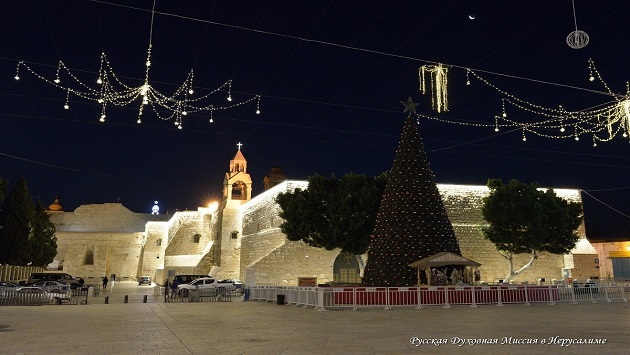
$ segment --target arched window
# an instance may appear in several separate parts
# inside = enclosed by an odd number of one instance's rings
[[[199,243],[200,241],[200,236],[201,238],[200,234],[195,234],[193,237],[193,243]]]
[[[162,243],[162,239],[160,238],[159,237],[156,241],[156,246],[159,246],[157,247],[161,246]]]
[[[94,257],[93,252],[89,249],[87,249],[84,258],[84,265],[94,265]]]

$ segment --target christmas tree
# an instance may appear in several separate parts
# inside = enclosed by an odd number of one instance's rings
[[[409,112],[383,196],[371,240],[363,280],[364,286],[408,286],[417,284],[417,271],[407,265],[426,257],[444,251],[462,255],[451,223],[448,217],[427,158],[420,135],[411,113],[415,113],[415,105],[409,97],[408,102],[402,102],[405,106],[405,112]]]

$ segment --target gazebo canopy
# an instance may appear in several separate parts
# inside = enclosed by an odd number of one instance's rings
[[[426,257],[408,265],[408,266],[419,269],[426,269],[430,267],[437,267],[449,265],[456,265],[473,266],[477,267],[481,265],[481,264],[453,253],[449,252],[442,252]]]

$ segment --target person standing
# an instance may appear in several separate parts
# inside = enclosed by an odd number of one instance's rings
[[[171,286],[171,298],[175,298],[178,290],[178,286],[180,283],[178,279],[176,277],[173,282],[172,281],[170,288]]]
[[[103,286],[103,290],[105,290],[107,286],[109,280],[108,279],[105,275],[103,278],[102,284]]]

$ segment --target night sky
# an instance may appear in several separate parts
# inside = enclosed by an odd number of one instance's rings
[[[256,115],[256,101],[213,113],[213,124],[205,111],[184,116],[181,131],[169,120],[162,120],[151,111],[144,111],[142,124],[136,124],[141,99],[121,108],[107,107],[107,122],[100,123],[101,104],[70,95],[69,110],[63,110],[67,94],[21,69],[19,81],[14,80],[19,60],[49,80],[54,80],[60,59],[80,80],[97,89],[100,53],[105,53],[115,74],[128,86],[137,87],[144,82],[153,0],[2,1],[0,12],[0,175],[13,183],[24,176],[34,199],[41,198],[47,206],[58,195],[64,208],[71,211],[83,204],[119,202],[133,211],[149,213],[154,200],[160,201],[162,212],[197,208],[221,197],[223,177],[240,141],[253,181],[253,195],[263,192],[262,178],[274,166],[280,166],[289,179],[303,180],[316,173],[340,176],[349,172],[377,175],[391,168],[406,115],[400,102],[410,97],[419,104],[417,113],[448,121],[491,125],[502,111],[502,95],[473,77],[466,86],[466,67],[511,95],[542,106],[577,111],[612,103],[615,99],[599,80],[589,81],[589,57],[613,93],[625,96],[630,73],[627,61],[630,45],[629,2],[575,0],[577,27],[590,35],[590,43],[583,49],[571,49],[564,40],[575,28],[572,1],[174,1],[158,0],[155,6],[149,84],[160,92],[171,95],[194,68],[194,95],[205,95],[231,79],[234,103],[260,95],[260,115]],[[630,144],[621,136],[595,147],[589,135],[575,139],[554,139],[529,135],[524,143],[520,129],[465,126],[431,119],[419,119],[419,129],[438,183],[484,185],[489,178],[515,179],[548,187],[584,189],[587,236],[593,239],[627,237],[630,232],[630,184]],[[418,70],[422,65],[439,63],[448,66],[448,112],[438,113],[431,108],[431,95],[419,92]],[[543,117],[508,107],[509,118],[521,122],[543,121]],[[209,99],[215,107],[226,104],[227,91],[221,90]],[[71,81],[62,71],[62,84]]]

